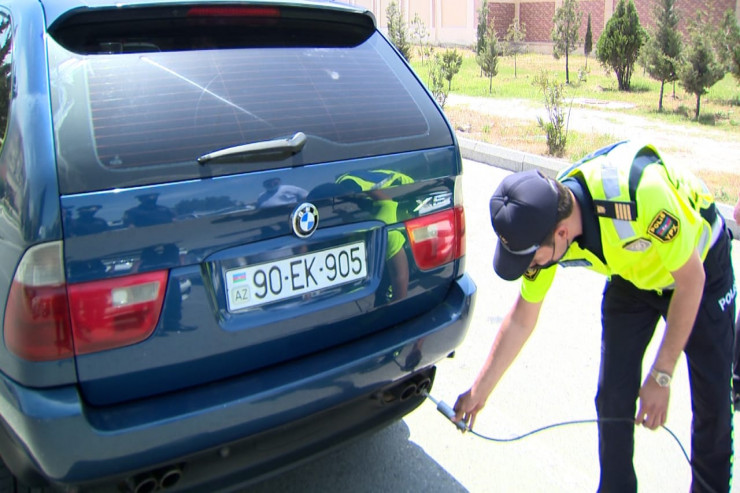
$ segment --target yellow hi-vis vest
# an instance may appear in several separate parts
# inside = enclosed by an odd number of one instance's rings
[[[630,142],[621,142],[592,154],[559,174],[558,181],[574,176],[585,184],[594,202],[594,212],[598,217],[604,262],[574,241],[559,264],[563,266],[584,266],[608,276],[617,275],[631,282],[640,289],[660,291],[673,288],[674,280],[671,273],[684,265],[695,248],[703,260],[723,229],[722,217],[717,213],[712,196],[703,182],[686,170],[664,163],[654,146]],[[538,302],[543,300],[552,283],[556,270],[554,266],[547,269],[531,270],[524,276],[521,287],[521,296],[527,301]]]

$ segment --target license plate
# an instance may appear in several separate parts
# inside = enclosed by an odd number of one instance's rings
[[[366,277],[367,273],[366,251],[364,241],[302,255],[226,271],[228,311],[236,311],[282,300],[351,282]]]

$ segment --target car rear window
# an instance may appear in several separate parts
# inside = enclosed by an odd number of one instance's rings
[[[301,9],[247,11],[196,7],[189,9],[142,9],[125,11],[125,19],[116,11],[73,16],[50,28],[49,52],[52,99],[62,193],[74,193],[287,166],[295,166],[451,145],[452,136],[436,106],[410,70],[364,15]],[[307,136],[306,144],[295,155],[283,154],[241,156],[204,165],[198,164],[197,158],[223,148],[290,138],[299,132]]]

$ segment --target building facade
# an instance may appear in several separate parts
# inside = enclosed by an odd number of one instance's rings
[[[475,45],[478,15],[482,0],[397,0],[407,26],[418,13],[429,34],[429,41],[435,44]],[[489,16],[499,37],[503,38],[510,24],[517,18],[526,28],[526,42],[533,46],[542,45],[546,47],[551,43],[552,20],[556,9],[562,4],[562,0],[489,0]],[[695,18],[697,12],[705,12],[709,17],[710,23],[717,24],[727,10],[733,10],[740,21],[740,0],[676,0],[676,7],[681,18],[679,29],[686,33],[689,21]],[[585,37],[588,13],[591,15],[593,38],[595,43],[618,4],[618,0],[580,0],[579,5],[582,12],[581,39]],[[382,29],[387,25],[386,10],[392,0],[343,0],[348,3],[363,7],[373,12]],[[633,0],[637,9],[641,24],[649,30],[653,25],[653,10],[658,0]]]

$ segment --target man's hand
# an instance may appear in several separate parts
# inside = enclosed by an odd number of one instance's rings
[[[650,376],[648,376],[642,386],[639,393],[639,409],[635,421],[635,425],[642,425],[652,430],[664,425],[667,419],[667,411],[670,394],[670,387],[660,387],[656,381]]]
[[[678,269],[671,272],[675,282],[675,288],[668,307],[666,318],[666,328],[663,339],[657,353],[653,368],[657,368],[670,374],[674,371],[679,357],[682,352],[691,333],[703,292],[705,280],[704,267],[698,251],[694,250],[684,264]],[[669,387],[660,387],[652,376],[647,376],[639,392],[639,409],[634,422],[655,430],[666,422],[670,391]]]
[[[463,421],[468,429],[472,429],[478,412],[485,406],[486,402],[487,396],[481,396],[472,389],[471,389],[459,396],[453,408],[455,412],[455,421]]]

